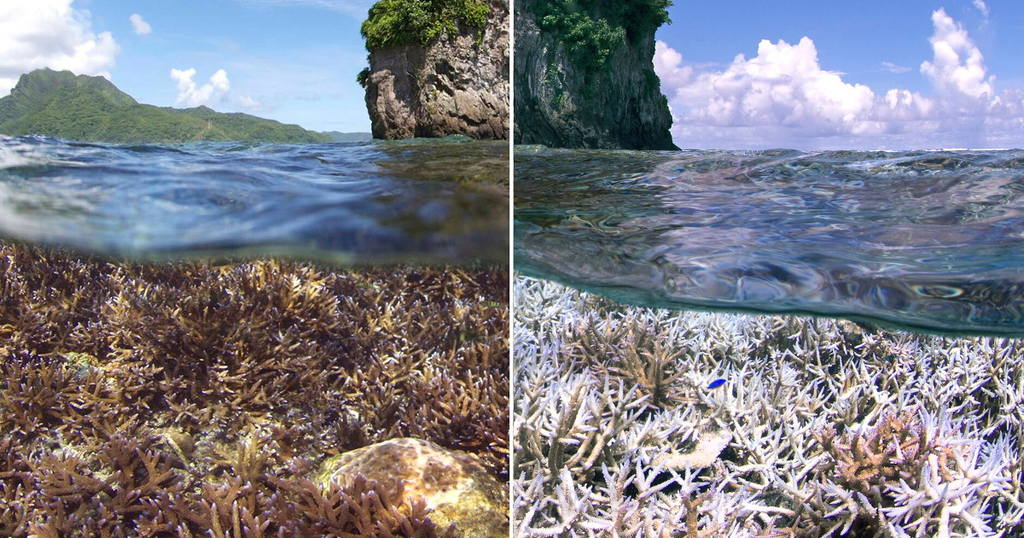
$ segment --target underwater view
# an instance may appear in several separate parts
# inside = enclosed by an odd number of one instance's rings
[[[537,146],[516,148],[515,252],[517,268],[527,274],[551,279],[635,305],[841,316],[894,327],[952,333],[1024,336],[1024,151],[800,152],[791,150],[650,152],[549,149]]]
[[[507,536],[508,372],[507,144],[450,139],[296,145],[209,143],[166,145],[104,145],[35,137],[3,138],[0,182],[0,354],[0,536]]]
[[[260,253],[352,264],[394,262],[455,264],[506,261],[508,248],[508,143],[497,141],[475,141],[464,137],[301,144],[217,142],[118,145],[70,141],[39,136],[0,137],[0,233],[9,238],[73,247],[95,253],[157,260],[197,255],[216,257]]]
[[[516,149],[513,405],[513,525],[518,536],[1018,536],[1024,533],[1024,414],[1024,347],[1015,337],[1024,334],[1024,234],[1024,151],[854,152],[573,150],[526,146]]]

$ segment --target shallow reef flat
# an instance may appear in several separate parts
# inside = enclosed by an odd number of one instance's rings
[[[1024,461],[1024,341],[987,337],[956,338],[887,331],[843,320],[680,311],[626,306],[547,281],[517,276],[514,281],[514,324],[512,524],[517,536],[775,537],[786,536],[1024,536]]]
[[[318,465],[340,454],[381,441],[411,437],[470,454],[497,482],[507,483],[508,425],[508,269],[365,268],[340,270],[277,260],[149,265],[87,259],[65,252],[0,242],[0,536],[455,536],[459,529],[435,524],[424,501],[403,498],[401,483],[355,478],[344,483],[317,483]]]

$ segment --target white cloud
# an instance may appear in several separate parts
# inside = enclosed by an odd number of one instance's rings
[[[194,78],[197,72],[193,67],[186,70],[171,69],[170,76],[177,82],[178,94],[176,100],[176,104],[184,104],[189,107],[193,107],[218,102],[230,89],[230,83],[226,71],[222,69],[217,70],[210,78],[208,83],[197,87]]]
[[[989,16],[990,10],[986,3],[982,0],[973,0],[973,4],[975,8],[979,11],[983,18],[987,19]]]
[[[920,69],[940,92],[956,97],[967,97],[973,99],[994,96],[993,88],[994,76],[987,76],[982,53],[974,44],[963,27],[954,21],[942,8],[932,13],[934,33],[930,39],[934,56],[931,62],[926,61],[922,63]]]
[[[882,61],[882,68],[886,71],[891,73],[900,74],[912,71],[912,68],[910,67],[900,65],[887,61]]]
[[[683,64],[683,60],[682,55],[661,41],[657,41],[655,55],[653,60],[655,69],[661,80],[662,85],[667,85],[671,87],[678,87],[689,83],[693,75],[694,68]]]
[[[70,70],[78,74],[110,76],[109,70],[114,66],[119,47],[110,32],[94,33],[91,27],[90,13],[86,10],[80,10],[72,8],[72,0],[49,0],[15,1],[0,1],[0,95],[4,94],[15,85],[19,76],[34,69],[46,67],[58,70]]]
[[[144,20],[142,16],[134,12],[129,18],[133,28],[133,31],[138,35],[143,36],[151,34],[152,29],[151,25]]]
[[[920,68],[938,95],[932,98],[906,89],[891,89],[879,95],[865,85],[844,80],[843,73],[822,69],[814,42],[806,36],[796,44],[762,40],[753,59],[740,54],[723,70],[697,70],[685,63],[681,54],[663,43],[657,43],[654,63],[676,120],[672,132],[679,146],[739,148],[790,147],[813,149],[830,147],[893,148],[951,146],[1024,145],[1024,92],[1008,91],[996,96],[993,76],[988,75],[982,55],[963,28],[941,9],[933,12],[932,60],[924,62]],[[882,66],[897,73],[902,67],[885,62]]]

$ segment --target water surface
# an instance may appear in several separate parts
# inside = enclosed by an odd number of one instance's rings
[[[158,259],[196,256],[281,255],[349,263],[405,262],[459,264],[507,260],[508,179],[507,143],[470,141],[466,139],[343,142],[323,144],[262,144],[216,143],[117,145],[72,142],[44,137],[0,137],[0,232],[5,238],[75,248],[106,255]]]
[[[551,279],[629,303],[649,306],[837,316],[911,329],[942,332],[1024,335],[1024,151],[799,152],[790,150],[647,152],[591,150],[558,150],[525,145],[516,149],[514,249],[517,269],[533,276]]]

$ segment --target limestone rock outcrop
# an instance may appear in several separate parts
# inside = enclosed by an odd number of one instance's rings
[[[382,139],[463,135],[478,139],[507,139],[509,131],[509,6],[507,0],[489,0],[490,14],[486,25],[479,29],[460,25],[458,35],[444,35],[429,45],[413,43],[370,50],[369,70],[365,80],[366,98],[373,136]]]
[[[515,4],[516,15],[515,96],[515,143],[540,144],[552,147],[586,148],[675,149],[670,133],[672,120],[667,101],[660,91],[660,83],[653,69],[656,26],[640,28],[609,53],[606,62],[598,69],[588,68],[575,58],[564,38],[580,39],[579,35],[568,36],[556,30],[540,28],[537,11],[546,0],[517,0]],[[601,0],[579,5],[576,9],[589,10],[593,18],[600,20],[604,4],[609,4],[608,10],[623,9],[622,5],[610,5],[621,0]]]

